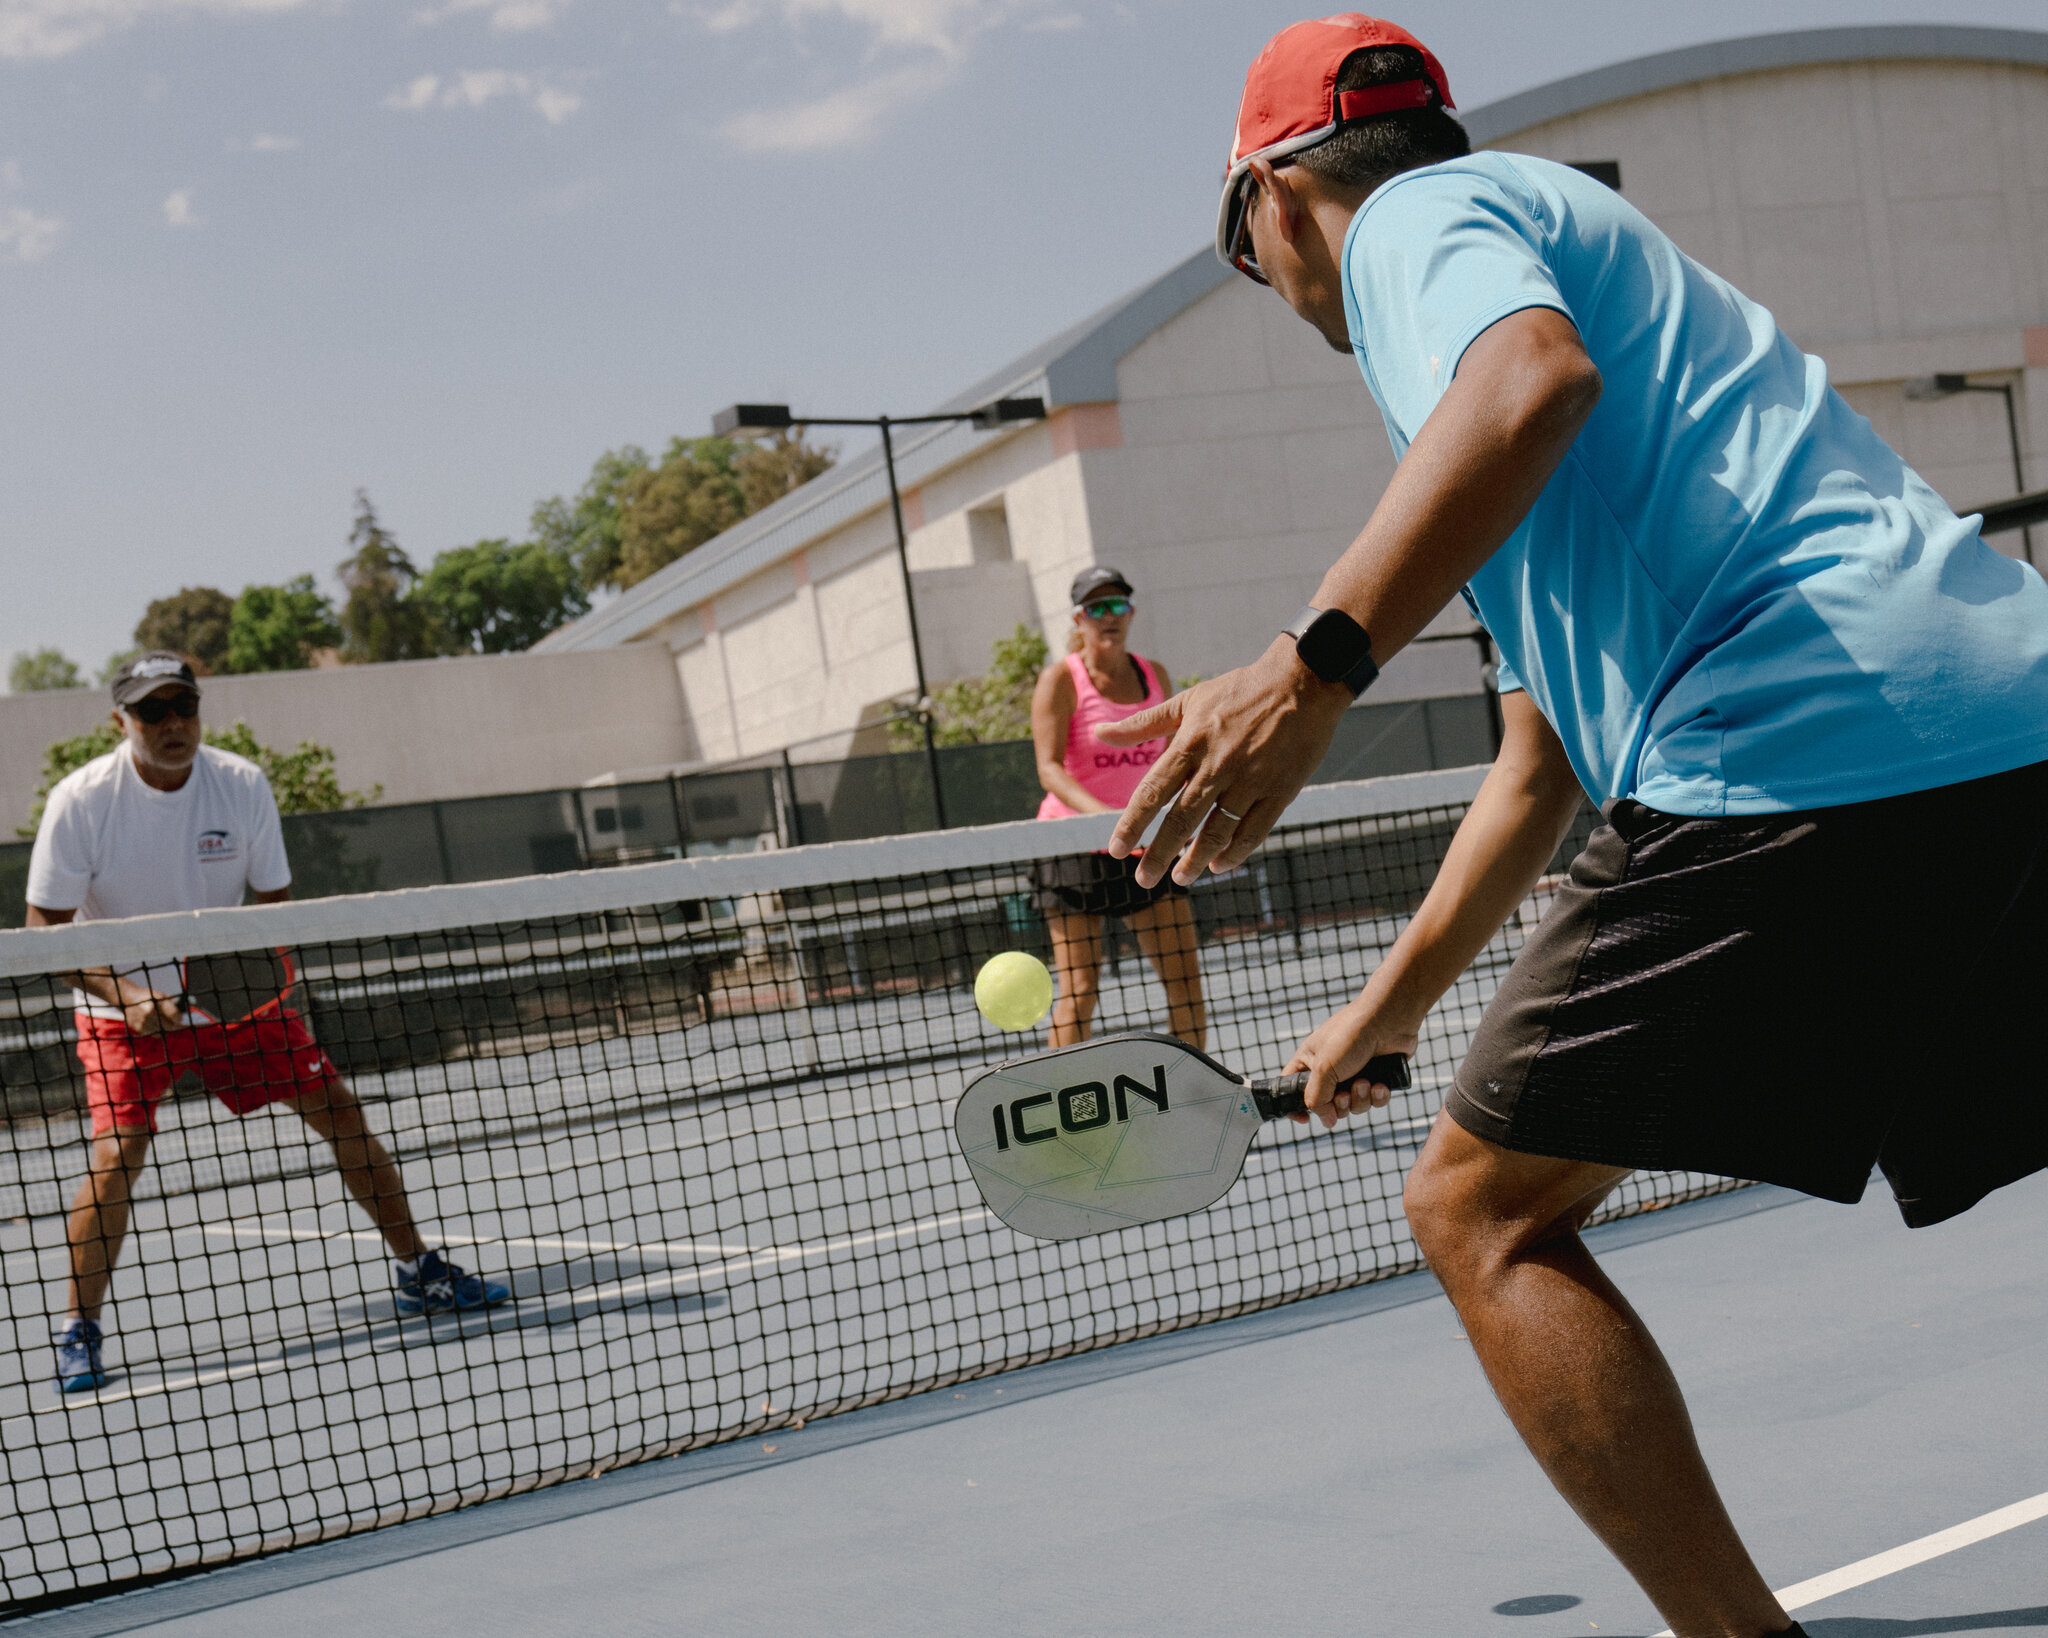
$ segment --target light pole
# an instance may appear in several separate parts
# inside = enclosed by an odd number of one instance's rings
[[[946,829],[947,819],[935,743],[932,706],[926,676],[893,449],[892,427],[966,422],[981,430],[994,430],[1006,424],[1046,419],[1047,411],[1042,398],[1002,398],[968,411],[906,417],[845,417],[795,416],[788,405],[739,403],[719,410],[712,419],[713,434],[720,437],[742,436],[806,426],[870,427],[879,429],[912,650],[917,693],[916,712],[919,717],[937,827]]]
[[[2014,394],[2010,383],[1988,384],[1971,382],[1965,374],[1939,373],[1931,376],[1909,379],[1904,386],[1904,397],[1914,402],[1932,402],[1969,392],[2001,394],[2004,399],[2016,493],[2026,494],[2021,443],[2018,431]],[[2023,529],[2023,552],[2027,562],[2034,563],[2030,528]]]

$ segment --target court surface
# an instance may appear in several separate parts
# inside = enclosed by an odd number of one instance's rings
[[[48,1636],[144,1630],[170,1638],[642,1633],[1341,1633],[1362,1635],[1647,1638],[1663,1624],[1544,1483],[1495,1408],[1448,1304],[1423,1274],[1019,1372],[29,1620],[19,1630]],[[1788,1587],[2048,1492],[2048,1421],[2039,1410],[2048,1340],[2048,1180],[2038,1175],[1934,1230],[1905,1231],[1880,1188],[1854,1209],[1756,1188],[1595,1230],[1602,1256],[1672,1355],[1729,1503],[1775,1587]],[[1801,1608],[1813,1638],[1908,1638],[2048,1629],[2048,1516]]]

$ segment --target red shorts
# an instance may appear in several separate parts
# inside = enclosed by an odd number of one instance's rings
[[[280,1015],[226,1026],[207,1023],[153,1035],[134,1035],[122,1020],[76,1013],[77,1051],[84,1068],[94,1136],[116,1130],[156,1129],[155,1106],[179,1077],[192,1071],[221,1103],[238,1115],[340,1084],[340,1073],[296,1013],[286,1009]]]

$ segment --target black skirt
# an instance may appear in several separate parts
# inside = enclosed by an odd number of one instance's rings
[[[1167,876],[1150,889],[1139,885],[1134,876],[1139,862],[1135,856],[1118,859],[1100,852],[1038,861],[1033,865],[1033,902],[1046,915],[1109,915],[1125,918],[1168,896],[1185,894],[1186,890]]]
[[[1852,1203],[1880,1165],[1909,1225],[1932,1224],[1965,1210],[1990,1191],[2048,1165],[2048,763],[1944,788],[1827,809],[1733,818],[1686,818],[1614,801],[1486,1012],[1445,1104],[1448,1113],[1474,1135],[1522,1152],[1624,1167],[1698,1171],[1774,1183]]]

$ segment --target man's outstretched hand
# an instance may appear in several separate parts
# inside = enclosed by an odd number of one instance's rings
[[[1323,757],[1352,696],[1341,684],[1323,682],[1299,662],[1292,639],[1282,635],[1255,663],[1196,685],[1159,705],[1095,730],[1098,738],[1112,745],[1134,745],[1169,734],[1171,741],[1127,804],[1109,848],[1119,858],[1136,851],[1156,815],[1164,815],[1137,868],[1138,882],[1149,888],[1171,871],[1175,881],[1190,885],[1206,866],[1222,872],[1240,865],[1258,847]]]

